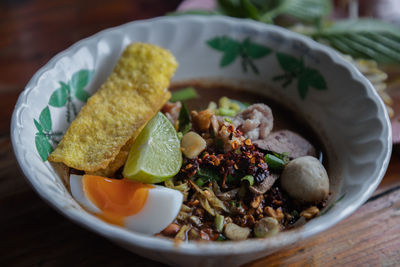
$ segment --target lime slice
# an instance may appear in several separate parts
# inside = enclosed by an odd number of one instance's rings
[[[141,132],[134,142],[129,153],[123,172],[124,177],[145,183],[158,183],[164,181],[178,173],[182,164],[182,157],[180,149],[180,142],[175,129],[171,123],[162,113],[158,112],[148,123]]]

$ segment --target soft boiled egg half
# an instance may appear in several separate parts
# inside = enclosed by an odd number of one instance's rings
[[[146,184],[125,179],[120,180],[90,175],[83,175],[85,176],[70,174],[70,186],[72,195],[76,201],[89,211],[106,221],[113,224],[125,227],[131,230],[147,234],[153,234],[161,232],[164,229],[175,219],[182,205],[183,196],[181,192],[161,186]]]

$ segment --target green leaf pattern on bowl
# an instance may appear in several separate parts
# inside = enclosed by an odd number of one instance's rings
[[[74,101],[77,100],[86,103],[90,95],[85,89],[94,74],[94,71],[83,69],[73,73],[71,80],[66,83],[62,81],[59,81],[59,87],[51,95],[47,105],[40,113],[38,120],[34,119],[34,124],[37,130],[35,137],[35,146],[43,162],[47,161],[48,157],[53,150],[53,146],[56,146],[59,142],[64,133],[59,131],[53,131],[52,128],[51,112],[49,107],[61,108],[66,107],[66,120],[68,124],[72,122],[73,118],[77,115],[78,110]]]
[[[290,55],[282,53],[277,52],[276,57],[280,65],[284,72],[284,74],[273,77],[273,80],[277,82],[282,82],[282,87],[286,87],[292,83],[293,79],[297,78],[298,80],[297,86],[300,98],[304,100],[306,98],[309,88],[312,87],[318,90],[326,90],[327,88],[325,80],[318,70],[311,68],[305,66],[302,58],[298,59]]]
[[[220,63],[220,67],[224,67],[229,65],[233,63],[238,57],[241,59],[241,65],[244,72],[247,72],[248,68],[256,74],[259,74],[259,71],[253,60],[261,58],[270,54],[272,50],[268,47],[252,42],[250,38],[246,38],[241,42],[235,40],[229,37],[225,36],[218,36],[207,41],[207,44],[214,49],[223,53]]]
[[[228,66],[233,63],[237,58],[241,58],[241,64],[243,72],[247,72],[249,68],[254,73],[258,75],[260,73],[258,68],[254,62],[254,60],[268,56],[273,50],[269,47],[252,42],[249,36],[242,41],[238,41],[226,36],[217,36],[206,41],[207,45],[208,45],[215,50],[224,53],[220,61],[220,67],[223,68]],[[297,87],[300,98],[304,101],[311,87],[317,90],[326,90],[327,88],[325,79],[318,70],[311,68],[305,66],[303,58],[299,59],[286,53],[276,52],[276,57],[280,65],[284,72],[283,74],[275,76],[271,79],[275,82],[279,82],[284,89],[291,84],[295,78],[297,81]]]

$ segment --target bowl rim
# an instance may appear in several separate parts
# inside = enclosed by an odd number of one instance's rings
[[[56,55],[34,74],[19,97],[12,116],[11,125],[11,139],[14,152],[19,165],[25,176],[35,190],[41,197],[58,211],[68,218],[82,226],[103,236],[119,243],[133,245],[138,247],[167,252],[177,252],[188,255],[224,255],[254,253],[269,249],[278,249],[321,232],[331,227],[348,216],[361,206],[373,193],[384,176],[390,159],[392,148],[392,135],[389,117],[382,101],[370,82],[356,68],[339,56],[337,52],[302,35],[277,26],[265,24],[247,19],[240,19],[221,16],[186,15],[182,16],[158,17],[150,19],[133,21],[114,27],[106,29],[86,38],[82,39]],[[286,232],[274,237],[265,239],[251,239],[242,241],[216,242],[193,242],[183,243],[178,246],[170,240],[128,231],[117,226],[110,225],[93,216],[83,216],[72,209],[66,209],[61,205],[54,201],[46,191],[33,182],[31,173],[19,157],[19,150],[16,138],[16,132],[20,110],[28,106],[24,103],[30,91],[37,87],[39,78],[46,72],[53,68],[60,59],[76,51],[87,44],[116,31],[123,31],[136,25],[160,23],[183,23],[187,21],[194,20],[204,23],[218,22],[230,24],[239,24],[250,27],[262,28],[267,31],[279,32],[293,40],[299,41],[312,50],[316,50],[328,56],[332,63],[339,65],[349,73],[349,77],[363,85],[365,92],[370,93],[378,108],[377,114],[382,108],[384,117],[380,119],[388,129],[383,150],[384,157],[377,176],[360,198],[353,202],[351,207],[345,208],[328,222],[306,232],[302,232],[302,227]]]

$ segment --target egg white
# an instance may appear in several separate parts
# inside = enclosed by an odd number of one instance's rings
[[[70,187],[73,198],[82,206],[87,210],[93,213],[97,214],[101,213],[101,210],[90,201],[86,196],[83,190],[83,185],[82,181],[83,177],[84,176],[71,174],[70,177]]]
[[[154,188],[150,188],[146,202],[141,210],[135,214],[124,218],[124,226],[129,229],[138,232],[148,234],[155,234],[160,232],[168,226],[175,219],[178,214],[182,204],[183,196],[181,192],[168,188],[162,186],[154,185]],[[71,174],[70,177],[70,186],[72,195],[77,202],[87,210],[95,214],[101,213],[101,211],[95,204],[91,202],[85,194],[82,181],[83,176]]]

